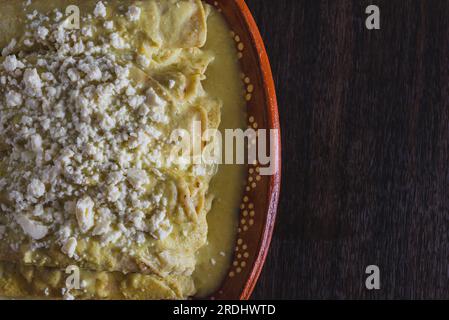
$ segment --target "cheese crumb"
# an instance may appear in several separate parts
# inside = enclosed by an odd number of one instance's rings
[[[23,68],[24,66],[22,62],[18,61],[15,55],[11,55],[6,57],[3,63],[3,66],[7,72],[13,72],[18,68]]]
[[[170,223],[166,218],[166,215],[164,211],[160,210],[159,210],[151,216],[149,224],[149,231],[151,235],[152,236],[156,239],[161,240],[163,240],[168,237],[171,233],[173,229],[172,225]]]
[[[21,227],[25,233],[25,234],[29,235],[32,239],[39,240],[43,238],[47,235],[48,231],[47,227],[39,223],[28,218],[27,216],[23,215],[19,215],[16,219],[17,222]]]
[[[137,60],[138,63],[143,67],[148,67],[150,64],[150,60],[144,55],[138,55]]]
[[[162,241],[174,230],[167,214],[168,199],[154,195],[152,190],[145,190],[153,180],[164,181],[166,175],[156,169],[164,165],[163,156],[171,144],[162,134],[171,126],[163,127],[172,119],[166,96],[149,83],[135,79],[133,57],[142,68],[151,64],[151,55],[139,55],[138,51],[127,52],[124,58],[116,49],[131,48],[122,33],[111,31],[102,36],[91,38],[94,34],[117,27],[112,21],[102,20],[99,25],[105,26],[99,30],[91,25],[87,25],[79,32],[64,29],[63,24],[53,22],[64,18],[62,13],[54,11],[54,20],[36,12],[29,16],[23,40],[25,46],[48,42],[40,51],[20,48],[14,53],[17,43],[14,39],[2,52],[4,59],[0,64],[0,85],[4,94],[0,106],[0,137],[7,151],[4,158],[5,174],[0,181],[0,186],[7,197],[1,205],[6,217],[0,226],[0,238],[7,238],[11,247],[18,248],[23,244],[36,248],[48,248],[52,241],[31,241],[27,238],[42,240],[51,231],[61,251],[68,256],[78,258],[75,253],[84,254],[78,242],[81,232],[86,240],[93,236],[101,236],[101,245],[116,243],[124,253],[135,243],[143,244],[151,236]],[[106,1],[97,1],[93,15],[89,14],[82,20],[87,24],[95,17],[107,17]],[[124,13],[129,21],[141,20],[142,9],[131,5]],[[18,238],[9,237],[10,233],[19,231]]]
[[[112,221],[112,215],[109,209],[103,208],[98,209],[99,217],[95,224],[95,227],[92,232],[93,235],[103,235],[109,233],[111,228],[110,228]]]
[[[133,5],[129,7],[127,14],[127,18],[131,21],[137,21],[140,19],[141,13],[141,9],[138,7],[134,5]]]
[[[76,206],[76,216],[78,223],[81,232],[85,233],[89,230],[94,226],[94,213],[93,209],[94,207],[94,203],[92,199],[87,196],[77,201]]]
[[[14,107],[21,106],[23,102],[23,99],[21,94],[14,91],[8,91],[5,96],[7,106],[12,107]]]
[[[77,245],[77,241],[76,238],[72,237],[68,239],[61,249],[63,253],[67,254],[67,256],[71,258],[74,256],[76,249]]]
[[[36,69],[34,68],[32,69],[28,69],[24,72],[23,81],[27,89],[31,94],[32,95],[38,95],[43,85],[40,77]]]
[[[46,190],[45,186],[41,181],[37,179],[33,179],[30,184],[29,184],[27,189],[28,195],[35,198],[39,198],[44,195]]]
[[[38,134],[33,134],[30,139],[31,149],[33,151],[36,153],[40,153],[42,150],[42,139],[40,135]]]
[[[37,35],[41,40],[45,40],[48,34],[49,34],[49,30],[45,27],[41,26],[39,26],[37,31]]]
[[[104,26],[104,28],[108,30],[112,30],[114,28],[114,24],[113,21],[105,21]]]
[[[99,1],[96,5],[95,9],[94,10],[94,16],[97,17],[106,17],[107,12],[105,7],[102,1]]]
[[[155,91],[153,88],[149,88],[146,93],[147,95],[147,99],[150,105],[156,107],[165,107],[167,103],[166,102],[166,101],[161,98]]]
[[[147,174],[144,170],[133,168],[132,169],[128,169],[127,174],[127,179],[134,188],[138,189],[142,187],[144,185],[149,183],[149,179]]]
[[[117,33],[113,33],[111,34],[110,35],[111,45],[116,49],[122,49],[126,48],[126,44],[123,38]]]
[[[14,37],[10,42],[2,51],[2,56],[4,57],[9,55],[14,49],[17,44],[17,41]]]

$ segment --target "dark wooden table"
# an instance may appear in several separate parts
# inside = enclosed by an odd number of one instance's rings
[[[371,0],[247,0],[265,39],[277,84],[283,140],[283,185],[277,226],[268,259],[253,297],[257,299],[296,299],[349,298],[353,299],[408,298],[449,298],[448,260],[449,252],[449,0]],[[370,4],[379,5],[381,12],[381,31],[368,31],[365,26],[365,8]],[[372,264],[378,265],[381,272],[381,290],[371,292],[365,288],[365,267]]]

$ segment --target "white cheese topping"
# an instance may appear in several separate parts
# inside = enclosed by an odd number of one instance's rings
[[[31,136],[30,140],[31,150],[35,152],[35,153],[39,153],[42,152],[42,138],[39,134],[35,134]]]
[[[48,228],[45,226],[37,222],[32,220],[26,216],[24,215],[19,215],[16,219],[17,223],[21,226],[24,232],[33,239],[38,240],[42,239],[46,236],[48,232]]]
[[[127,179],[134,188],[138,189],[145,185],[149,183],[149,179],[147,174],[146,171],[140,169],[132,168],[127,170]]]
[[[77,201],[76,206],[76,215],[79,227],[81,231],[81,232],[85,233],[89,230],[94,226],[94,203],[90,197],[87,196]]]
[[[2,51],[2,56],[4,56],[4,57],[10,54],[14,49],[17,44],[17,41],[14,37],[7,46]]]
[[[27,90],[32,96],[39,95],[41,91],[41,89],[43,85],[40,77],[36,69],[34,67],[33,69],[29,69],[25,70],[23,78],[23,83],[24,83]]]
[[[33,247],[48,247],[52,241],[42,241],[50,231],[64,254],[74,258],[80,237],[100,236],[102,245],[114,243],[125,249],[128,244],[144,242],[147,235],[163,241],[173,230],[166,212],[167,200],[149,195],[152,180],[161,177],[156,169],[163,166],[163,147],[172,145],[162,134],[175,123],[168,115],[169,105],[163,94],[142,81],[136,81],[133,77],[138,66],[150,66],[150,59],[131,50],[130,46],[117,31],[94,39],[93,34],[99,32],[85,18],[82,30],[69,30],[64,28],[61,13],[55,12],[54,20],[36,12],[29,15],[29,23],[19,45],[14,38],[2,52],[0,71],[0,140],[6,151],[2,160],[5,174],[0,178],[0,186],[8,201],[0,201],[2,212],[6,217],[0,226],[0,238],[12,241],[8,234],[18,233],[18,240],[9,246],[16,248],[31,237]],[[125,13],[129,21],[139,21],[142,9],[131,5]],[[98,1],[93,16],[105,18],[108,13],[103,2]],[[117,53],[117,49],[129,49],[130,57],[136,57],[134,63],[122,58],[124,52]],[[104,21],[104,28],[114,30],[113,21]],[[40,44],[45,50],[19,49]]]
[[[157,212],[151,216],[149,226],[149,231],[152,236],[156,239],[161,240],[163,240],[168,237],[171,233],[173,229],[173,228],[170,223],[166,218],[166,213],[163,211],[159,211]]]
[[[48,34],[49,34],[49,30],[46,27],[40,26],[37,31],[37,35],[41,40],[45,40]]]
[[[141,13],[141,9],[138,7],[134,5],[133,5],[129,7],[127,14],[127,18],[131,21],[137,21],[140,19]]]
[[[21,94],[15,91],[11,90],[12,91],[8,91],[5,96],[6,99],[6,103],[8,107],[14,107],[21,106],[23,102],[23,99]]]
[[[29,196],[33,197],[38,198],[44,195],[46,190],[45,187],[45,186],[41,181],[37,179],[33,179],[29,185],[28,184],[27,192]]]
[[[99,211],[99,217],[96,222],[95,227],[92,232],[93,235],[103,235],[109,233],[111,229],[111,225],[113,218],[113,217],[109,209],[104,208],[100,208]]]
[[[24,64],[21,61],[17,60],[16,56],[15,55],[11,55],[6,57],[3,63],[3,66],[7,72],[13,72],[18,68],[24,68]]]
[[[105,21],[104,26],[104,28],[108,30],[112,30],[114,28],[114,24],[113,21]]]
[[[111,45],[115,48],[118,49],[123,49],[127,47],[127,46],[123,38],[117,33],[114,33],[110,34]]]
[[[76,250],[77,244],[77,239],[73,237],[70,237],[62,247],[61,250],[63,253],[67,254],[68,257],[72,258],[74,255]]]
[[[99,1],[96,5],[95,9],[94,10],[94,16],[97,17],[106,17],[107,11],[106,7],[105,6],[102,1]]]
[[[150,64],[150,60],[144,55],[138,55],[137,60],[138,63],[143,67],[148,67]]]

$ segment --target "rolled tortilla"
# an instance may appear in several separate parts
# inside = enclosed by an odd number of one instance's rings
[[[206,16],[202,2],[199,0],[159,0],[155,1],[139,1],[145,11],[145,15],[146,19],[141,19],[141,26],[148,34],[160,47],[179,48],[201,47],[206,43],[207,33]]]
[[[0,297],[23,298],[31,297],[39,299],[59,299],[71,297],[78,299],[124,299],[139,300],[184,299],[195,294],[194,284],[190,277],[178,276],[163,278],[152,275],[128,274],[105,272],[96,272],[80,269],[79,274],[79,288],[67,290],[67,279],[70,284],[77,284],[68,277],[74,276],[73,270],[68,273],[58,269],[18,265],[12,263],[0,262]]]

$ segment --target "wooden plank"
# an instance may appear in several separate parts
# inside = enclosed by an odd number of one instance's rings
[[[283,141],[283,184],[278,223],[269,257],[253,297],[283,299],[304,298],[361,298],[448,298],[449,216],[449,2],[444,0],[375,1],[381,11],[381,31],[368,31],[365,27],[365,8],[372,2],[353,0],[247,0],[263,34],[271,60],[278,91]],[[365,267],[372,263],[381,268],[381,291],[365,290]]]

